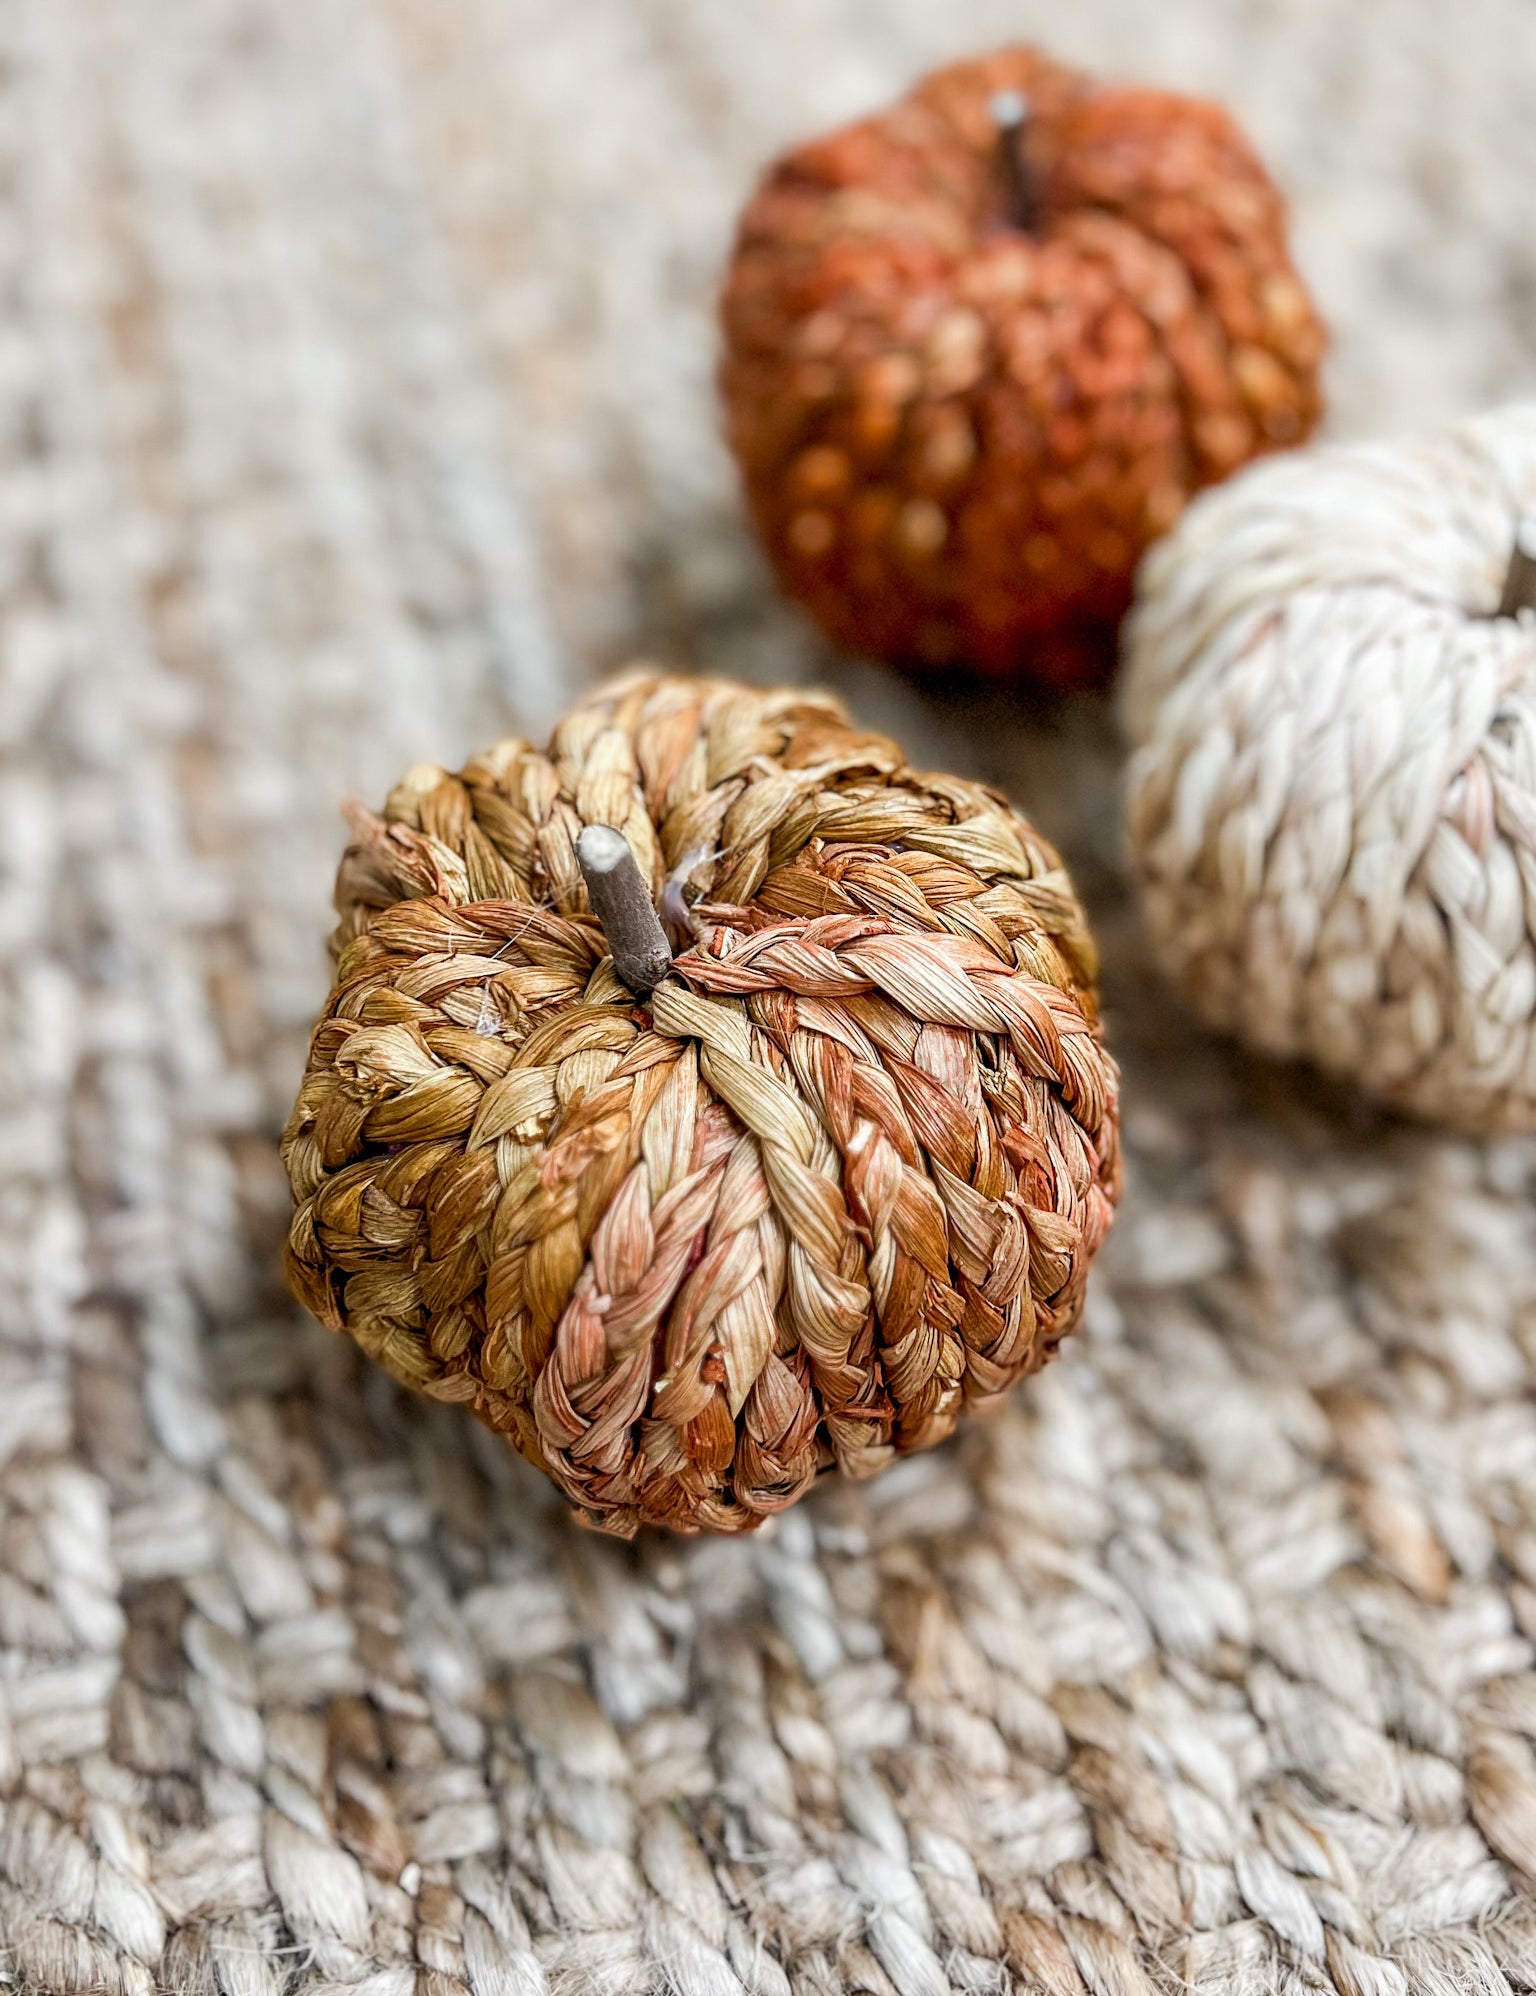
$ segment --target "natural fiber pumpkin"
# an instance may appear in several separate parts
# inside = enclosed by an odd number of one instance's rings
[[[298,1297],[407,1385],[468,1407],[548,1472],[587,1521],[626,1536],[645,1524],[750,1530],[834,1465],[862,1477],[948,1436],[963,1408],[986,1404],[1047,1359],[1078,1316],[1088,1265],[1108,1225],[1118,1185],[1116,1073],[1099,1037],[1089,931],[1056,853],[1001,797],[971,782],[911,771],[893,742],[854,728],[829,696],[642,675],[607,686],[560,723],[547,752],[508,740],[458,771],[414,769],[378,816],[359,810],[338,881],[335,979],[283,1145],[296,1202],[287,1261]],[[648,887],[684,945],[646,998],[621,985],[582,876],[593,854],[629,863],[613,826],[639,863],[642,918],[655,927]]]
[[[1257,467],[1199,501],[1145,563],[1127,637],[1126,719],[1130,738],[1129,847],[1154,945],[1170,972],[1208,1018],[1270,1054],[1307,1057],[1402,1109],[1480,1131],[1536,1128],[1536,564],[1519,545],[1536,510],[1536,402],[1410,444],[1320,447]]]
[[[1140,551],[1176,519],[1189,496],[1259,453],[1303,441],[1319,415],[1322,328],[1287,253],[1282,200],[1237,125],[1218,105],[1157,90],[1106,88],[1026,47],[941,69],[890,110],[792,151],[774,165],[743,214],[722,297],[724,406],[755,520],[783,586],[839,644],[898,661],[1066,683],[1103,675]]]

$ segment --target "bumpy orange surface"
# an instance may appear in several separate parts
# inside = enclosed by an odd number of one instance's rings
[[[1319,417],[1323,329],[1287,253],[1282,199],[1235,122],[1218,105],[1151,89],[1103,87],[1025,47],[937,71],[891,110],[792,151],[774,166],[744,213],[722,297],[724,407],[757,524],[783,584],[841,645],[899,661],[1069,684],[1102,674],[1141,550],[1176,519],[1189,496],[1258,454],[1304,440]],[[994,107],[998,92],[1021,92],[1030,108],[1018,140],[1028,212],[1012,192]]]

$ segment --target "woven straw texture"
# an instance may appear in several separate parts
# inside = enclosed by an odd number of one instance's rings
[[[708,301],[737,198],[771,146],[891,94],[929,57],[1054,26],[1064,57],[1228,97],[1294,197],[1301,268],[1332,313],[1335,428],[1415,429],[1533,384],[1536,20],[1522,0],[1184,0],[1182,5],[895,0],[7,0],[0,7],[0,596],[4,609],[0,720],[0,1643],[0,1939],[17,1989],[464,1996],[1206,1992],[1490,1996],[1536,1987],[1536,1150],[1395,1127],[1310,1078],[1250,1065],[1190,1027],[1150,974],[1120,883],[1113,736],[1096,706],[1035,723],[1005,705],[932,705],[873,671],[839,673],[854,710],[931,766],[1006,784],[1068,853],[1106,958],[1105,1008],[1125,1073],[1126,1195],[1075,1340],[997,1416],[868,1484],[832,1481],[754,1540],[614,1542],[573,1528],[556,1491],[460,1410],[416,1399],[284,1299],[277,1264],[290,1204],[275,1145],[328,983],[323,941],[346,796],[377,802],[422,757],[453,767],[514,727],[541,739],[590,666],[641,650],[765,681],[833,673],[767,589],[715,434]]]
[[[1536,512],[1536,403],[1520,403],[1410,442],[1333,444],[1287,455],[1205,496],[1145,563],[1126,637],[1122,710],[1135,752],[1128,767],[1128,852],[1162,961],[1208,1018],[1270,1055],[1305,1055],[1398,1106],[1474,1132],[1536,1129],[1536,956],[1530,936],[1525,883],[1536,879],[1536,620],[1498,613],[1527,516]]]
[[[1086,921],[1054,849],[982,785],[915,772],[891,740],[854,727],[826,695],[641,671],[608,681],[561,720],[546,752],[511,739],[454,773],[419,765],[378,815],[359,809],[338,880],[337,974],[282,1146],[297,1202],[286,1261],[293,1290],[330,1329],[347,1332],[402,1383],[472,1410],[551,1476],[588,1522],[628,1539],[643,1525],[753,1531],[833,1467],[861,1481],[949,1438],[962,1411],[990,1408],[1074,1328],[1119,1189],[1117,1073],[1101,1042]],[[638,892],[672,912],[679,948],[641,1012],[589,908],[579,855],[583,823],[622,827]]]
[[[814,139],[778,159],[744,211],[722,300],[722,397],[755,519],[782,583],[847,648],[934,669],[959,660],[1004,678],[1091,685],[1106,675],[1139,554],[1197,491],[1261,452],[1304,441],[1320,415],[1321,326],[1288,254],[1283,200],[1230,113],[1207,98],[1100,82],[1016,44],[933,72],[886,112]],[[1029,106],[1022,132],[1003,142],[995,110],[1000,95]]]

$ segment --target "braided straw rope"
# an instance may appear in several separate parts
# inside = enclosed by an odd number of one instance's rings
[[[829,697],[640,674],[603,689],[557,727],[547,755],[509,740],[454,774],[421,767],[392,793],[382,818],[360,810],[338,880],[337,976],[283,1145],[296,1200],[288,1267],[299,1298],[408,1385],[467,1406],[548,1471],[588,1521],[627,1537],[644,1524],[750,1531],[834,1464],[861,1478],[948,1437],[963,1406],[988,1403],[1047,1360],[1073,1324],[1118,1191],[1117,1076],[1097,1031],[1092,941],[1057,855],[998,797],[974,784],[911,772],[892,741],[855,730]],[[643,1007],[619,983],[588,904],[574,843],[589,824],[620,828],[644,872],[697,936]]]
[[[1409,446],[1334,446],[1267,463],[1201,500],[1145,564],[1129,636],[1124,715],[1135,750],[1128,777],[1130,849],[1155,944],[1166,966],[1208,1018],[1271,1054],[1306,1056],[1401,1108],[1475,1129],[1522,1129],[1536,1124],[1536,630],[1528,613],[1497,614],[1523,518],[1536,506],[1536,403],[1514,406]]]

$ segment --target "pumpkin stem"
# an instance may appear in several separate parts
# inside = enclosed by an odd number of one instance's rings
[[[638,997],[646,997],[669,971],[672,961],[671,950],[627,839],[613,827],[596,825],[585,828],[576,841],[576,856],[587,887],[589,898],[610,949],[617,977]]]
[[[1498,610],[1500,616],[1515,617],[1521,609],[1536,610],[1536,515],[1527,515],[1518,526]]]
[[[990,98],[989,110],[998,134],[998,158],[1005,191],[1005,213],[1008,221],[1021,231],[1032,232],[1038,220],[1038,206],[1030,174],[1023,155],[1022,136],[1030,114],[1029,102],[1024,94],[1015,90],[999,90]]]

